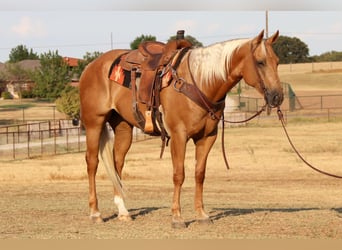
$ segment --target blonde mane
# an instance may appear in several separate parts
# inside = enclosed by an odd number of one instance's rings
[[[231,61],[231,57],[233,53],[236,49],[239,49],[242,45],[251,40],[252,39],[236,39],[210,45],[206,47],[202,47],[192,50],[190,57],[190,68],[193,75],[195,77],[199,80],[198,83],[206,84],[210,84],[214,78],[218,80],[227,81],[228,73]]]

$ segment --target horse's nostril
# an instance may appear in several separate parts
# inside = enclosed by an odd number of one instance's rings
[[[273,104],[274,106],[278,106],[282,103],[283,99],[283,96],[280,94],[275,94],[273,98]]]
[[[275,105],[279,103],[279,100],[280,98],[278,94],[276,94],[273,98],[273,104],[275,104]]]
[[[273,106],[276,107],[276,106],[280,106],[283,100],[283,95],[281,93],[275,92],[271,92],[273,93],[269,93],[267,97],[268,103]]]

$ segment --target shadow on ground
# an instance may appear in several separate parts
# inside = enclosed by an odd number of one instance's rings
[[[144,216],[158,210],[166,208],[167,207],[142,207],[144,208],[129,209],[129,212],[131,216],[132,220],[134,220],[141,216]],[[117,218],[118,214],[114,214],[108,217],[104,218],[104,222],[109,222],[107,221],[113,220]]]
[[[213,208],[211,212],[210,213],[210,217],[213,221],[222,219],[223,218],[230,216],[236,216],[252,214],[258,212],[273,212],[290,213],[304,211],[322,210],[319,208],[311,207],[309,208],[250,208],[246,209],[240,208]],[[342,208],[332,208],[331,210],[335,211],[339,213],[342,213]]]

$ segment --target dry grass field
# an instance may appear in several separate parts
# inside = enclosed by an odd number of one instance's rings
[[[102,224],[92,224],[88,218],[88,187],[85,162],[83,153],[49,156],[33,159],[9,161],[0,161],[0,189],[2,196],[0,200],[1,215],[0,232],[0,239],[342,239],[342,180],[324,176],[313,171],[303,164],[293,152],[287,142],[277,117],[273,114],[274,122],[263,123],[263,118],[251,123],[246,127],[228,128],[225,134],[226,148],[231,169],[227,170],[224,165],[219,139],[215,144],[209,156],[204,193],[204,202],[213,224],[208,226],[198,225],[194,219],[194,147],[189,141],[185,165],[186,177],[182,194],[183,215],[188,227],[180,230],[171,229],[172,169],[169,148],[164,154],[163,159],[159,159],[160,142],[159,138],[134,143],[127,157],[123,180],[127,194],[126,204],[133,218],[132,222],[119,222],[116,217],[117,213],[112,200],[111,184],[106,176],[104,168],[100,165],[97,178],[100,209],[106,222]],[[287,126],[294,142],[307,160],[327,171],[342,175],[342,122],[338,120],[332,122],[307,120],[289,119]],[[328,91],[320,82],[314,81],[311,90],[308,78],[314,79],[311,74],[323,74],[339,80],[339,73],[315,73],[305,72],[300,73],[292,80],[294,88],[305,91]],[[284,71],[280,68],[281,77],[295,77],[294,73]],[[339,81],[330,91],[341,91],[342,87]]]
[[[315,95],[338,94],[342,94],[342,62],[326,62],[324,63],[311,63],[288,65],[279,65],[279,73],[281,81],[285,82],[290,83],[297,95]]]
[[[43,120],[50,119],[48,120],[59,119],[67,119],[66,115],[59,112],[55,107],[55,105],[49,102],[44,102],[32,99],[26,99],[22,100],[18,99],[12,100],[0,100],[0,125],[2,125],[2,121],[6,120],[31,121]]]
[[[186,163],[186,180],[184,185],[182,199],[183,211],[188,227],[181,230],[175,230],[171,228],[172,167],[169,152],[166,153],[163,159],[159,159],[160,140],[154,139],[134,144],[127,158],[123,180],[127,193],[127,205],[133,217],[133,221],[126,223],[118,221],[112,198],[111,183],[107,180],[104,168],[100,165],[98,177],[98,188],[100,207],[107,222],[101,225],[92,224],[88,219],[86,167],[83,154],[73,154],[1,163],[0,172],[1,207],[2,213],[0,232],[0,238],[73,239],[115,238],[188,239],[243,239],[278,239],[282,238],[309,239],[342,239],[342,180],[326,177],[314,172],[301,163],[289,147],[279,126],[267,127],[252,126],[245,128],[231,128],[226,132],[227,148],[231,169],[227,171],[223,162],[219,143],[216,143],[209,158],[205,189],[205,206],[214,223],[208,226],[198,225],[194,220],[193,208],[194,180],[194,148],[189,142]],[[342,174],[340,166],[342,159],[342,143],[341,123],[318,123],[320,124],[289,125],[289,130],[306,159],[331,172]]]

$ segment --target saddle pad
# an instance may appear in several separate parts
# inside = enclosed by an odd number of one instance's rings
[[[115,59],[111,66],[108,74],[108,78],[113,81],[125,87],[130,88],[131,88],[131,72],[124,69],[120,66],[121,57],[117,57],[119,58]]]

